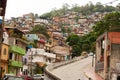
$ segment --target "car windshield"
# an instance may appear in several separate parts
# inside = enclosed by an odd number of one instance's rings
[[[25,80],[22,78],[16,78],[13,80]]]

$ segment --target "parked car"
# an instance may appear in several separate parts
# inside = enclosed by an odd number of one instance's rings
[[[33,80],[44,80],[44,75],[42,74],[37,74],[33,76]]]
[[[23,80],[33,80],[32,76],[28,75],[30,76],[26,75],[21,76],[25,79]]]
[[[91,52],[87,55],[92,56],[95,54],[92,52]]]
[[[3,79],[4,80],[24,80],[24,78],[23,77],[19,77],[14,75],[8,74],[6,74]]]

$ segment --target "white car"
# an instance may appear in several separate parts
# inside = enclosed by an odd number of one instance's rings
[[[91,52],[87,55],[92,56],[93,56],[93,53]]]
[[[44,80],[44,74],[35,74],[33,77],[33,79],[38,80]]]

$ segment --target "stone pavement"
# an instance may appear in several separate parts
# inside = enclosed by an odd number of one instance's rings
[[[93,67],[91,67],[87,69],[86,68],[85,73],[86,77],[91,78],[91,80],[105,80],[103,79],[96,73],[95,72]]]

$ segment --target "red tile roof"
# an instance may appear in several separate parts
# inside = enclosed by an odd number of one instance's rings
[[[39,43],[40,42],[41,43],[45,43],[45,40],[44,39],[40,39]]]

